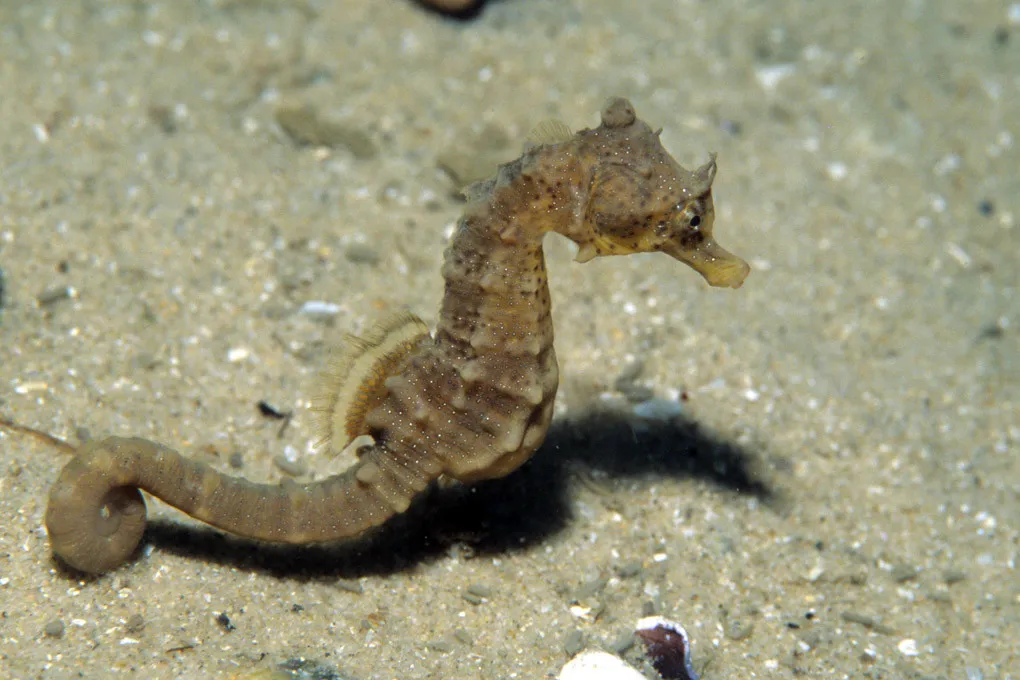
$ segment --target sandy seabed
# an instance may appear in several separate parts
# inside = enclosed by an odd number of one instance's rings
[[[443,248],[461,209],[455,184],[514,157],[531,127],[546,117],[591,127],[607,95],[626,95],[688,168],[719,152],[716,232],[720,242],[750,261],[754,271],[741,291],[714,290],[674,260],[648,255],[573,264],[570,244],[547,240],[562,383],[553,433],[532,462],[506,480],[437,490],[368,542],[302,549],[267,547],[230,539],[152,501],[150,531],[136,560],[101,579],[83,579],[53,561],[43,526],[46,493],[65,455],[29,437],[0,432],[0,676],[15,678],[549,678],[582,646],[613,648],[655,677],[629,638],[635,619],[650,612],[684,622],[705,678],[1020,678],[1020,615],[1020,300],[1018,296],[1020,6],[1002,2],[804,3],[788,1],[492,2],[472,21],[444,20],[402,0],[145,2],[46,1],[0,4],[0,415],[76,442],[88,436],[137,435],[165,442],[221,469],[262,481],[321,476],[329,468],[306,404],[335,339],[405,306],[435,321]],[[257,409],[260,400],[293,416],[286,428]]]

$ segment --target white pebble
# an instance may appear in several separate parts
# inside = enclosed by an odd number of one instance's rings
[[[251,356],[251,350],[244,347],[230,348],[227,357],[229,362],[234,363],[243,361]]]
[[[619,658],[611,654],[600,651],[586,650],[576,656],[562,668],[556,680],[646,680],[643,675]]]
[[[845,163],[837,161],[829,163],[826,167],[826,171],[829,178],[834,181],[839,181],[845,179],[848,174],[848,167]]]
[[[323,301],[310,300],[305,302],[300,309],[300,313],[310,315],[336,315],[340,310],[340,306],[336,304]]]
[[[771,91],[775,89],[782,80],[796,72],[796,67],[791,64],[780,64],[773,66],[765,67],[757,69],[755,75],[760,85],[766,90]]]
[[[898,643],[897,648],[904,656],[917,656],[919,652],[916,640],[908,638],[902,640]]]
[[[970,268],[974,262],[971,257],[962,247],[955,243],[950,242],[945,245],[946,252],[963,268]]]

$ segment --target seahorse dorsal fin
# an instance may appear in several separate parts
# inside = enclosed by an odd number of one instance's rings
[[[562,121],[557,119],[549,119],[541,122],[533,128],[527,137],[525,144],[525,149],[546,145],[558,144],[570,140],[574,135],[572,131],[568,125]]]
[[[407,358],[430,336],[426,325],[418,316],[405,312],[387,317],[373,327],[362,337],[347,335],[343,344],[330,359],[326,370],[322,373],[317,394],[312,400],[312,409],[317,412],[321,434],[315,445],[327,445],[331,454],[338,455],[360,436],[368,434],[364,421],[367,414],[381,402],[386,394],[385,379],[403,370]]]

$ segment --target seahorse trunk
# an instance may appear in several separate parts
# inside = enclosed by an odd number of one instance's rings
[[[143,439],[112,437],[86,445],[65,467],[50,493],[46,524],[54,552],[70,566],[88,573],[103,573],[124,563],[138,546],[146,524],[144,503],[139,488],[201,521],[243,537],[291,544],[334,540],[357,535],[407,509],[411,499],[439,475],[439,461],[419,457],[411,462],[378,446],[367,448],[357,464],[343,473],[311,484],[258,484],[219,473],[207,465],[186,458],[166,446]]]

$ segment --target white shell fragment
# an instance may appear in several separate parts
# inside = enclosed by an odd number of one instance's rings
[[[645,676],[619,658],[606,652],[593,650],[585,650],[580,653],[564,666],[558,675],[556,680],[646,680]]]

